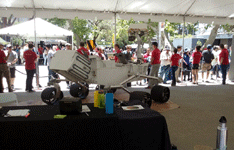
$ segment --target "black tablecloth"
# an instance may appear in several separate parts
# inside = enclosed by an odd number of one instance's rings
[[[0,131],[1,135],[0,141],[1,149],[98,149],[124,149],[128,150],[133,149],[140,149],[169,150],[171,149],[169,135],[165,118],[159,113],[148,108],[136,111],[123,111],[122,108],[115,108],[114,114],[110,115],[105,114],[105,109],[93,108],[93,104],[86,104],[91,110],[88,116],[84,114],[68,116],[63,119],[53,119],[54,115],[59,114],[59,106],[31,106],[9,107],[3,107],[2,110],[5,114],[9,109],[30,109],[31,113],[28,118],[20,117],[8,118],[0,117]],[[128,103],[131,105],[138,104],[143,105],[140,101],[133,101]]]
[[[3,111],[7,112],[7,110],[12,109],[30,109],[31,113],[28,118],[5,118],[1,117],[0,120],[1,145],[0,149],[43,149],[86,149],[84,150],[93,149],[122,149],[121,141],[119,133],[118,119],[116,114],[110,115],[105,114],[104,109],[93,108],[93,104],[87,104],[90,109],[91,109],[92,113],[87,113],[90,115],[82,114],[74,116],[68,116],[63,119],[53,119],[54,115],[59,114],[59,106],[38,106],[16,107],[4,107]]]
[[[117,108],[116,107],[115,112],[119,118],[119,123],[121,130],[121,137],[123,140],[123,148],[127,150],[141,149],[148,150],[171,150],[171,146],[170,141],[168,130],[166,122],[165,117],[163,116],[159,113],[147,107],[146,106],[144,110],[130,111],[123,111],[122,108]],[[132,101],[127,104],[130,105],[140,105],[145,106],[139,101]]]

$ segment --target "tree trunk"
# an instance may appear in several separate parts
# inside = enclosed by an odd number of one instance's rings
[[[75,32],[74,34],[76,39],[77,49],[79,46],[81,41],[79,37]]]
[[[164,30],[164,35],[165,37],[168,41],[171,47],[171,50],[174,50],[175,47],[174,47],[173,43],[169,40],[168,33],[165,28]]]
[[[211,46],[214,42],[217,35],[217,32],[220,26],[221,25],[215,25],[213,29],[212,29],[209,37],[202,47],[201,51],[202,49],[202,51],[206,48],[208,44],[211,44]]]

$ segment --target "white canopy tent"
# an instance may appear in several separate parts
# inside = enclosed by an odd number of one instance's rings
[[[131,18],[138,21],[148,21],[149,18],[154,22],[163,22],[167,20],[171,22],[185,22],[185,21],[194,23],[198,21],[204,23],[225,24],[234,25],[234,0],[166,0],[65,0],[6,0],[0,0],[0,13],[2,17],[9,17],[12,13],[16,17],[23,17],[30,18],[33,16],[44,18],[53,18],[55,17],[67,19],[74,19],[74,17],[78,17],[80,19],[93,19],[96,17],[99,19],[112,19],[114,16],[115,24],[116,24],[116,17],[129,20]],[[115,36],[116,34],[116,26],[115,27]],[[116,35],[115,40],[116,42]],[[36,38],[36,32],[35,35]],[[184,40],[183,43],[184,46]]]
[[[17,0],[0,0],[0,12],[1,16],[9,16],[12,14],[17,17],[32,17],[34,8],[36,9],[37,17],[46,18],[51,18],[56,17],[61,18],[72,19],[77,16],[81,19],[93,19],[96,17],[99,19],[112,19],[114,15],[112,14],[116,14],[122,19],[128,19],[132,18],[139,21],[146,21],[150,19],[157,22],[164,22],[166,18],[169,22],[182,22],[184,17],[186,17],[186,21],[191,22],[195,22],[199,21],[203,23],[210,23],[214,21],[217,24],[230,24],[234,25],[234,1],[232,0],[165,0],[97,0],[65,0],[67,1],[61,0]]]
[[[44,38],[45,39],[47,38],[52,39],[56,38],[56,39],[60,38],[61,39],[66,39],[68,35],[69,36],[73,36],[73,32],[70,31],[57,26],[50,23],[40,18],[36,18],[35,20],[36,26],[36,35],[38,39]],[[17,35],[22,37],[28,40],[34,40],[35,35],[34,34],[34,20],[29,20],[31,21],[28,21],[15,25],[1,29],[0,30],[0,34],[5,35]]]

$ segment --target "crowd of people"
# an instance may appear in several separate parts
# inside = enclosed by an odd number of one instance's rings
[[[226,84],[226,77],[229,73],[230,64],[231,60],[231,48],[229,50],[227,45],[220,44],[219,46],[214,46],[208,45],[205,50],[201,51],[201,46],[196,46],[194,51],[187,48],[182,51],[182,46],[178,46],[172,52],[169,46],[165,46],[165,48],[161,50],[158,49],[158,43],[153,41],[153,49],[148,48],[145,52],[141,54],[142,58],[142,63],[148,63],[148,69],[146,73],[148,75],[163,78],[163,84],[169,84],[168,81],[172,79],[171,86],[176,86],[176,83],[183,81],[186,81],[186,75],[188,80],[194,84],[198,84],[198,73],[200,69],[202,72],[202,82],[209,82],[209,76],[211,71],[211,80],[213,80],[215,76],[220,78],[220,71],[221,71],[223,80],[222,84]],[[3,93],[3,89],[4,89],[2,81],[3,77],[5,77],[7,81],[9,93],[14,90],[15,71],[15,67],[17,63],[19,64],[24,63],[27,75],[26,84],[26,91],[33,92],[32,88],[32,82],[34,75],[36,71],[35,63],[39,62],[37,63],[48,66],[48,83],[53,78],[59,78],[59,75],[54,72],[50,69],[50,63],[55,53],[59,50],[72,50],[72,46],[68,43],[64,46],[53,45],[48,44],[44,46],[39,45],[37,53],[36,53],[34,43],[26,43],[23,47],[19,47],[18,45],[13,48],[10,44],[5,47],[0,43],[0,93]],[[91,55],[95,55],[103,60],[114,59],[116,63],[119,63],[120,61],[117,56],[111,57],[107,57],[107,51],[97,47],[92,52],[85,48],[85,43],[81,41],[79,48],[77,52],[83,55],[88,58]],[[127,61],[133,61],[133,62],[137,60],[136,51],[132,50],[131,46],[127,46],[126,50],[122,50],[118,44],[114,44],[114,53],[123,53]],[[154,80],[151,79],[144,82],[148,82],[148,90],[155,84]],[[67,87],[70,87],[71,83],[67,82]],[[204,72],[207,72],[205,77]],[[181,80],[178,79],[180,75]]]

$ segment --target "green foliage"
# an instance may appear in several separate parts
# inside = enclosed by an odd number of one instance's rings
[[[89,36],[91,32],[91,30],[88,25],[88,21],[83,19],[78,19],[78,17],[76,17],[76,18],[72,20],[73,27],[72,31],[76,34],[77,34],[80,40],[83,41],[87,41],[85,40],[89,39]]]
[[[44,19],[47,21],[51,23],[60,27],[64,27],[66,24],[67,20],[66,19],[52,18],[50,19]]]
[[[221,25],[221,28],[225,29],[223,30],[229,33],[234,32],[234,25],[231,25],[227,24],[225,25]]]
[[[196,44],[198,46],[202,46],[202,43],[199,39]]]
[[[23,42],[21,38],[15,37],[13,37],[12,40],[14,46],[17,45],[22,45]]]

